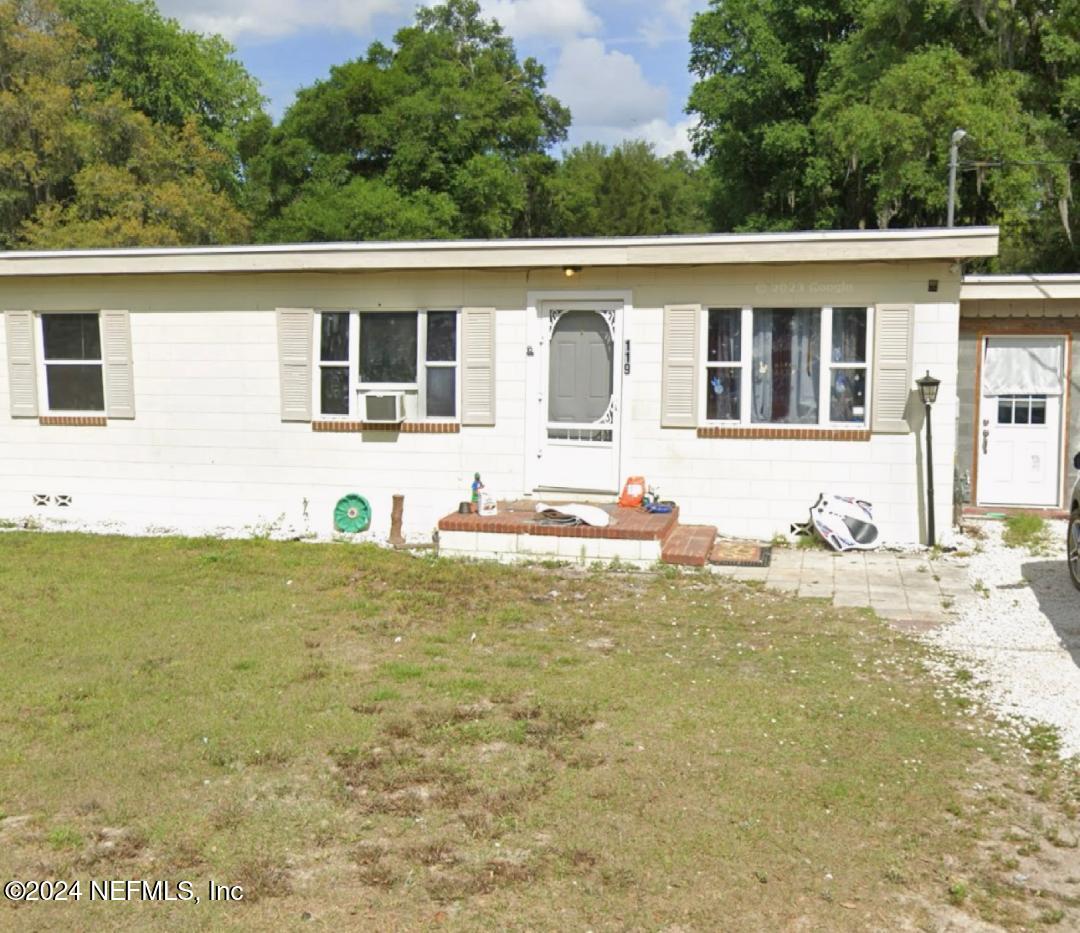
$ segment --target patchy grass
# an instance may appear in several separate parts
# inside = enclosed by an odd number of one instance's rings
[[[832,551],[831,546],[824,540],[820,536],[815,529],[811,528],[806,535],[797,536],[795,540],[795,548],[801,550],[819,550]]]
[[[1046,553],[1049,547],[1049,531],[1046,521],[1040,516],[1032,514],[1018,514],[1005,517],[1002,539],[1007,546],[1014,548],[1024,548],[1034,555]]]
[[[1077,908],[1065,884],[1029,890],[1008,880],[1047,859],[1074,859],[1075,771],[1057,760],[1053,735],[1035,730],[1016,754],[991,739],[965,706],[927,679],[918,647],[868,616],[707,577],[528,569],[442,561],[354,546],[182,539],[138,540],[13,532],[0,536],[0,720],[0,873],[6,878],[158,878],[244,886],[244,903],[28,905],[0,904],[0,927],[190,929],[293,927],[306,919],[343,928],[410,929],[441,923],[459,929],[788,929],[939,928],[960,911],[1007,925],[1077,922]]]

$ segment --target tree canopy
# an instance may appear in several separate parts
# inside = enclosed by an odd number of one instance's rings
[[[115,90],[154,122],[180,128],[192,120],[213,148],[226,154],[238,171],[243,140],[267,119],[262,110],[263,100],[257,82],[233,56],[234,48],[219,35],[206,36],[182,29],[175,20],[163,18],[151,0],[57,0],[59,8],[82,35],[93,41],[87,50],[88,76],[104,94]]]
[[[555,236],[684,234],[707,232],[710,224],[706,212],[707,192],[704,176],[684,152],[659,159],[649,144],[641,141],[629,141],[610,149],[594,143],[585,144],[564,154],[560,165],[550,180],[550,233]]]
[[[0,0],[0,248],[163,245],[233,242],[247,237],[248,223],[222,182],[229,173],[229,156],[211,146],[190,114],[176,126],[152,121],[117,90],[104,89],[93,81],[93,43],[49,0]]]
[[[965,0],[712,0],[709,9],[696,17],[691,31],[691,67],[697,77],[688,108],[700,118],[695,150],[706,159],[712,182],[711,219],[717,229],[747,230],[837,227],[942,225],[945,219],[949,141],[953,128],[965,128],[957,223],[1000,223],[1003,229],[1002,268],[1077,269],[1080,261],[1071,214],[1071,173],[1080,155],[1080,0],[1026,0],[1020,3]]]
[[[534,59],[518,60],[512,43],[496,22],[483,20],[476,0],[450,0],[446,4],[418,11],[415,23],[396,32],[393,48],[376,41],[363,57],[332,68],[328,78],[302,90],[252,164],[248,200],[263,239],[348,239],[390,235],[495,237],[530,233],[529,193],[537,178],[549,169],[548,148],[565,138],[569,112],[545,91],[544,70]]]

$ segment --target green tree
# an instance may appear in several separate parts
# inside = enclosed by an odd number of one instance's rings
[[[46,247],[161,245],[231,242],[246,237],[248,223],[220,184],[227,156],[210,148],[192,119],[178,128],[154,123],[117,92],[102,94],[91,79],[90,44],[49,0],[0,0],[0,247]]]
[[[945,220],[949,138],[954,127],[966,128],[957,222],[1002,225],[1002,269],[1074,269],[1080,266],[1070,214],[1072,165],[1080,155],[1076,77],[1080,56],[1080,2],[1046,0],[1000,3],[990,0],[847,0],[837,3],[784,0],[715,0],[692,26],[692,66],[698,77],[688,105],[702,120],[695,147],[707,160],[713,183],[712,219],[722,229],[941,225]]]
[[[713,176],[712,211],[714,224],[720,230],[803,229],[831,225],[837,218],[831,204],[822,202],[817,158],[810,123],[815,111],[820,76],[827,60],[827,51],[854,26],[857,0],[711,0],[710,9],[694,18],[691,31],[691,70],[699,77],[690,95],[688,110],[700,118],[694,135],[695,151],[706,156]]]
[[[268,119],[262,109],[264,102],[257,82],[234,56],[234,48],[219,35],[203,35],[185,30],[174,20],[163,17],[151,0],[57,0],[60,10],[93,45],[86,51],[90,77],[102,92],[117,91],[154,122],[180,128],[193,119],[210,144],[227,155],[239,182],[241,154],[246,136],[262,129]]]
[[[476,0],[449,0],[446,4],[418,11],[415,24],[397,31],[392,49],[376,41],[364,57],[332,68],[329,77],[302,91],[251,163],[248,203],[264,239],[294,239],[308,232],[370,229],[373,235],[499,237],[533,232],[532,194],[551,167],[547,149],[565,137],[570,113],[545,91],[544,70],[533,58],[519,63],[512,42],[495,22],[483,20]],[[392,193],[402,205],[439,206],[432,217],[411,208],[386,231],[369,227],[367,221],[350,224],[335,205],[318,202],[334,200],[347,191],[346,197],[373,208],[372,218],[380,216]]]
[[[642,141],[627,141],[610,150],[598,144],[588,143],[566,153],[549,184],[551,197],[551,234],[564,236],[680,234],[705,232],[710,228],[706,212],[706,178],[684,152],[664,158],[657,157],[651,145]]]

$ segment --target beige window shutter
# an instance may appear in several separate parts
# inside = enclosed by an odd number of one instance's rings
[[[693,428],[698,426],[698,352],[701,305],[671,305],[664,308],[663,321],[663,350],[661,404],[661,427]]]
[[[8,365],[10,410],[11,417],[38,417],[37,376],[35,361],[34,336],[35,321],[33,311],[4,311]]]
[[[104,381],[107,417],[118,419],[135,419],[135,408],[130,314],[125,310],[102,310],[100,314],[104,368]]]
[[[914,321],[914,308],[910,305],[877,305],[875,311],[873,381],[871,401],[872,409],[871,430],[876,433],[910,433],[910,427],[905,418],[911,388]]]
[[[495,425],[495,308],[463,308],[461,328],[462,338],[461,365],[461,421],[463,425],[488,426]]]
[[[310,422],[312,418],[313,340],[314,310],[301,308],[278,308],[277,312],[281,414],[282,421]]]

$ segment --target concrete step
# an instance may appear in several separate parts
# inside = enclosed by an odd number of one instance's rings
[[[717,530],[715,526],[699,525],[680,525],[675,527],[665,539],[662,551],[662,562],[676,565],[702,567],[706,564],[716,539]]]

